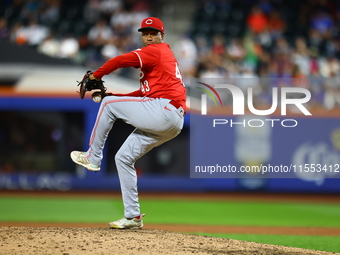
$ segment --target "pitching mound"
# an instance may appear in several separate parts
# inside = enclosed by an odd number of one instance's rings
[[[65,255],[80,254],[84,255],[89,254],[129,254],[148,255],[153,254],[157,255],[166,254],[228,254],[239,255],[267,254],[274,255],[319,254],[333,254],[335,253],[324,252],[279,246],[240,241],[235,240],[179,233],[168,231],[147,229],[145,230],[115,230],[104,228],[70,228],[48,227],[37,228],[29,227],[0,227],[0,254],[12,255],[15,254],[37,255],[42,254],[60,254]]]

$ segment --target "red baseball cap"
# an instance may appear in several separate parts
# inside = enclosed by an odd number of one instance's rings
[[[144,29],[152,29],[157,30],[163,33],[164,33],[164,27],[163,23],[160,19],[153,17],[147,17],[149,18],[145,18],[141,23],[141,28],[137,30],[140,32]]]

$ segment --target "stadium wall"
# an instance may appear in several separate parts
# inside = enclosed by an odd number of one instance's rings
[[[309,176],[297,173],[289,178],[275,178],[275,175],[264,178],[258,178],[251,174],[229,178],[190,178],[189,173],[190,164],[189,160],[188,147],[179,146],[177,144],[160,146],[171,151],[179,151],[183,153],[183,157],[175,157],[171,163],[173,167],[179,166],[185,170],[177,173],[171,170],[165,173],[160,168],[158,172],[141,172],[139,179],[139,190],[144,191],[242,191],[289,192],[332,193],[340,193],[340,176],[330,176],[322,172]],[[297,166],[307,164],[320,163],[334,166],[340,162],[340,157],[338,137],[340,121],[336,118],[296,117],[299,124],[293,132],[283,127],[278,127],[261,137],[246,138],[248,145],[253,141],[257,149],[261,148],[265,151],[270,151],[269,156],[261,163],[274,166],[293,164]],[[12,172],[0,172],[0,189],[7,190],[59,190],[63,191],[72,190],[119,190],[119,182],[116,172],[108,167],[108,162],[104,161],[100,173],[89,172],[80,167],[70,172],[61,169],[54,171],[45,171],[32,173],[22,169]],[[0,96],[0,111],[4,112],[11,111],[23,112],[28,111],[82,112],[84,116],[83,147],[78,149],[86,149],[89,138],[99,105],[94,103],[89,99],[81,100],[74,98],[54,97],[44,98],[17,96]],[[229,128],[224,132],[227,145],[220,148],[225,155],[224,160],[229,164],[237,166],[242,165],[242,139],[248,135]],[[195,146],[192,141],[202,141],[202,138],[211,139],[211,135],[196,133],[189,129],[182,138],[189,144],[189,133],[191,137],[191,146]],[[195,157],[208,158],[205,150],[195,150]],[[185,128],[188,129],[194,114],[186,114]],[[155,163],[155,155],[151,154],[147,160]],[[70,161],[67,149],[64,156]],[[108,161],[113,161],[113,157],[109,156]],[[249,146],[247,153],[251,153]],[[196,126],[201,124],[195,122]],[[184,163],[180,162],[184,158]]]

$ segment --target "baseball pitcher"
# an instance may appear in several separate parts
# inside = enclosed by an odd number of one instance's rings
[[[121,119],[135,128],[118,151],[115,158],[121,189],[124,208],[124,218],[109,223],[109,228],[130,229],[142,229],[144,214],[141,214],[138,196],[136,171],[134,167],[135,161],[154,148],[177,136],[182,130],[186,105],[186,91],[177,61],[169,45],[164,42],[164,29],[163,22],[159,19],[152,16],[143,20],[139,29],[144,47],[111,59],[93,73],[89,71],[80,83],[80,97],[83,98],[85,93],[94,89],[100,89],[100,92],[94,92],[92,96],[94,101],[102,101],[100,106],[90,139],[89,148],[86,152],[75,151],[71,152],[71,157],[74,162],[92,171],[99,171],[103,155],[103,149],[108,135],[117,119]],[[119,68],[132,67],[140,69],[140,89],[127,94],[117,94],[107,93],[102,81],[102,77],[109,74]]]

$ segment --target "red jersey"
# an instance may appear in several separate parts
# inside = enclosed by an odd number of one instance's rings
[[[128,67],[141,68],[140,77],[140,89],[131,93],[125,94],[119,94],[122,96],[132,96],[158,98],[166,98],[178,102],[185,110],[186,106],[186,91],[177,61],[169,45],[165,43],[158,44],[153,44],[113,58],[108,61],[93,74],[96,78],[101,78],[105,75],[110,73],[119,68]]]

